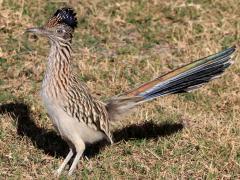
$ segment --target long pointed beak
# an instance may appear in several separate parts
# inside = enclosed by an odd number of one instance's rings
[[[35,34],[44,36],[45,34],[45,36],[49,34],[49,32],[45,29],[42,27],[35,27],[31,28],[26,29],[26,31],[24,32],[29,33],[34,33]]]

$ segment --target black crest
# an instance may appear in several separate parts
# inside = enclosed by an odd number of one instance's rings
[[[53,21],[54,19],[59,23],[64,23],[69,26],[73,28],[73,29],[77,27],[77,21],[76,14],[72,8],[68,8],[64,7],[66,8],[59,9],[56,11],[52,19]]]

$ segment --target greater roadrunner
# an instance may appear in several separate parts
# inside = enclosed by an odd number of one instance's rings
[[[42,85],[41,96],[48,113],[57,131],[69,146],[70,150],[67,156],[57,171],[57,175],[60,175],[62,171],[74,154],[76,154],[68,174],[71,175],[77,164],[85,149],[85,144],[95,142],[105,138],[111,143],[113,143],[112,136],[109,127],[111,121],[116,121],[120,119],[137,105],[162,96],[190,91],[197,88],[215,78],[222,73],[232,64],[230,55],[235,51],[235,47],[229,48],[221,52],[199,60],[157,78],[123,94],[110,98],[107,102],[103,103],[92,96],[84,83],[80,82],[78,78],[73,72],[71,64],[71,56],[72,52],[71,43],[74,30],[77,26],[77,22],[76,13],[70,8],[63,8],[57,10],[45,25],[41,27],[27,29],[27,32],[34,33],[48,38],[51,46],[48,61],[48,65]]]

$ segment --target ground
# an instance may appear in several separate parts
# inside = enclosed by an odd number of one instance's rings
[[[142,83],[192,61],[217,52],[233,45],[239,45],[240,35],[240,0],[151,0],[90,0],[53,1],[33,0],[0,0],[0,175],[0,179],[49,179],[54,178],[52,172],[60,165],[67,153],[68,147],[55,132],[39,98],[39,91],[44,74],[49,47],[47,40],[24,34],[25,28],[43,25],[50,16],[59,8],[67,5],[74,7],[77,13],[79,25],[75,32],[73,40],[74,58],[73,62],[79,78],[86,83],[94,95],[102,100],[130,89]],[[191,179],[199,178],[208,179],[240,179],[240,70],[239,51],[235,55],[235,63],[226,71],[222,77],[189,94],[172,95],[144,104],[132,115],[113,128],[116,144],[104,146],[97,145],[89,147],[86,154],[88,158],[82,159],[73,177],[80,177],[84,179]],[[61,178],[66,179],[66,171]]]

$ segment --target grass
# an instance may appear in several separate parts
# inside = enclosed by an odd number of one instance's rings
[[[74,64],[80,79],[86,83],[94,95],[100,99],[105,100],[109,97],[122,92],[182,65],[235,44],[239,46],[240,36],[240,27],[239,16],[240,0],[171,0],[167,1],[145,0],[136,0],[132,1],[122,0],[63,1],[3,0],[0,4],[0,130],[0,179],[53,179],[52,171],[58,167],[67,153],[68,147],[54,131],[39,98],[39,91],[43,77],[49,46],[46,40],[26,36],[23,32],[28,27],[44,24],[48,18],[58,8],[69,4],[75,8],[78,14],[79,26],[75,32],[73,41],[74,57]],[[235,64],[228,69],[223,77],[192,93],[170,96],[146,104],[138,109],[134,115],[122,121],[120,126],[113,129],[116,142],[113,146],[91,146],[87,151],[89,159],[82,159],[74,176],[84,179],[231,179],[240,179],[240,84],[240,65],[237,51]],[[68,178],[63,175],[62,179]]]

